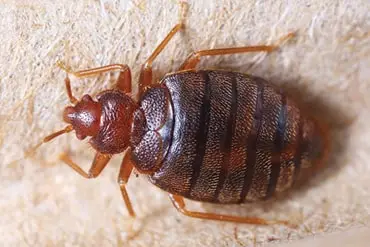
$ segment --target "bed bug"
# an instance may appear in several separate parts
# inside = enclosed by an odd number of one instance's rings
[[[73,131],[80,140],[90,136],[89,142],[96,151],[90,170],[86,172],[65,154],[61,155],[61,160],[85,178],[94,178],[99,175],[114,154],[124,153],[118,177],[118,181],[124,201],[130,215],[136,216],[125,187],[133,169],[147,176],[151,183],[168,192],[170,199],[177,210],[185,215],[198,218],[256,224],[289,223],[281,220],[267,220],[259,218],[190,211],[186,209],[184,198],[197,201],[224,204],[236,204],[267,199],[290,188],[325,160],[328,148],[327,133],[322,125],[312,117],[302,111],[295,102],[261,78],[236,72],[221,70],[200,70],[196,68],[202,57],[251,52],[270,52],[278,48],[281,43],[291,38],[293,33],[286,35],[274,45],[264,45],[204,50],[192,53],[176,72],[167,74],[157,83],[152,83],[152,63],[176,33],[184,28],[184,23],[178,23],[168,34],[142,66],[137,97],[132,96],[131,73],[128,65],[116,64],[74,72],[59,64],[67,73],[65,81],[68,96],[73,106],[68,106],[64,109],[63,118],[69,126],[44,138],[42,143],[48,142],[58,136]],[[84,95],[80,101],[72,95],[69,73],[79,78],[96,75],[111,71],[120,71],[115,89],[103,91],[94,99],[88,95]]]

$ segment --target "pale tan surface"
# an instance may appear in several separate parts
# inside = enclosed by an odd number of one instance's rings
[[[268,247],[272,246],[283,247],[293,247],[297,246],[302,247],[313,247],[311,246],[320,247],[336,246],[345,247],[365,247],[370,246],[368,242],[369,238],[370,228],[366,227],[354,227],[346,231],[322,234],[319,233],[297,241],[291,241],[290,243],[286,243],[278,244],[274,243],[267,245]]]
[[[121,156],[117,156],[98,180],[86,181],[56,159],[60,152],[68,150],[75,160],[87,168],[94,152],[86,143],[77,141],[72,133],[42,147],[33,159],[21,159],[25,151],[45,135],[64,126],[61,120],[62,109],[68,102],[63,83],[64,74],[54,64],[60,58],[75,69],[81,69],[114,63],[126,63],[131,66],[136,82],[141,64],[177,21],[179,4],[175,1],[79,1],[75,4],[65,0],[55,1],[35,0],[31,1],[0,1],[0,161],[0,241],[2,246],[241,246],[274,241],[285,242],[320,233],[339,231],[360,225],[369,225],[370,185],[369,180],[370,122],[370,4],[369,0],[329,1],[316,0],[306,1],[216,1],[191,1],[186,32],[176,37],[155,64],[158,77],[176,68],[191,51],[205,48],[267,43],[293,30],[298,30],[298,38],[271,55],[255,54],[209,59],[202,64],[211,67],[229,68],[258,75],[289,88],[321,113],[333,129],[334,157],[328,164],[332,167],[307,186],[276,203],[271,203],[224,207],[227,212],[271,218],[289,219],[300,223],[299,228],[294,230],[280,226],[261,227],[204,221],[184,217],[175,211],[166,194],[150,184],[141,177],[132,176],[128,187],[138,218],[133,220],[128,217],[116,181]],[[94,94],[114,83],[108,76],[85,80],[71,79],[76,97],[88,92]],[[192,202],[191,207],[211,211],[217,208]],[[350,119],[355,119],[351,125],[345,124]],[[369,235],[364,237],[364,241],[370,241]],[[70,49],[65,48],[68,40]]]

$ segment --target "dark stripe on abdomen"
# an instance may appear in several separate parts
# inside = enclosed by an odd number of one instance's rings
[[[281,166],[281,153],[284,147],[284,139],[286,127],[287,115],[286,99],[285,95],[282,95],[282,99],[280,111],[278,119],[278,123],[277,128],[275,135],[274,143],[272,152],[271,165],[271,170],[266,194],[265,199],[269,198],[274,194],[278,180],[280,172]]]
[[[253,125],[249,134],[248,137],[246,150],[247,154],[246,163],[246,171],[245,171],[243,187],[240,196],[240,202],[244,201],[249,190],[251,186],[255,170],[256,160],[257,143],[261,125],[262,124],[263,102],[263,97],[264,85],[260,82],[257,87],[257,96],[254,116]]]
[[[232,74],[231,89],[231,105],[230,112],[228,118],[226,132],[222,137],[221,150],[224,154],[221,166],[222,165],[219,176],[219,179],[216,190],[213,197],[213,201],[218,201],[218,197],[222,188],[224,184],[229,171],[230,165],[230,157],[232,145],[232,139],[234,135],[235,131],[237,112],[237,108],[238,102],[237,97],[238,95],[236,78],[235,74]]]
[[[198,130],[196,136],[196,146],[195,150],[196,154],[192,166],[192,173],[190,179],[190,186],[188,191],[185,195],[190,196],[192,190],[199,176],[205,153],[206,149],[206,142],[208,137],[208,133],[210,118],[210,111],[211,85],[209,76],[206,70],[201,72],[204,82],[204,93],[203,100],[202,104],[200,108],[200,112]]]
[[[298,134],[296,140],[296,146],[294,158],[294,166],[295,166],[294,170],[293,181],[293,186],[296,181],[299,175],[301,168],[302,155],[306,147],[305,146],[303,138],[303,127],[304,121],[302,116],[300,114],[300,117],[298,127]]]

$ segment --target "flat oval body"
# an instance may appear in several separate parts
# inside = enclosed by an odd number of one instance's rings
[[[166,75],[161,82],[161,90],[165,89],[172,113],[167,115],[166,124],[162,124],[166,130],[157,132],[161,139],[166,140],[166,151],[160,155],[162,161],[159,170],[148,176],[153,184],[170,193],[180,195],[193,200],[218,203],[240,203],[246,201],[263,200],[288,189],[308,173],[323,159],[326,147],[326,137],[319,125],[301,112],[295,103],[283,94],[277,92],[263,79],[240,73],[217,70],[202,70],[198,71],[185,71]]]

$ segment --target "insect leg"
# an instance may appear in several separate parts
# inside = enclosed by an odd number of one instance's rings
[[[77,98],[74,97],[72,93],[71,86],[70,78],[69,77],[67,73],[65,80],[65,85],[67,93],[68,96],[70,101],[72,104],[76,104],[78,102]]]
[[[131,161],[131,150],[127,150],[122,161],[118,178],[118,183],[120,187],[121,193],[127,209],[130,215],[130,216],[135,217],[135,213],[132,207],[132,205],[130,199],[126,190],[126,185],[133,168],[133,165]]]
[[[75,171],[82,176],[89,179],[97,177],[105,167],[111,158],[111,156],[97,152],[92,163],[91,167],[88,172],[85,172],[80,166],[75,163],[64,153],[60,156],[60,159]]]
[[[224,55],[251,52],[270,52],[275,50],[286,41],[294,37],[295,35],[294,33],[290,33],[280,38],[276,44],[271,45],[267,45],[249,46],[243,47],[223,48],[217,49],[201,50],[190,54],[183,64],[181,66],[179,69],[180,70],[194,69],[200,61],[201,57],[208,56]]]
[[[131,72],[129,67],[125,64],[113,64],[100,67],[83,70],[77,71],[72,71],[63,64],[62,62],[58,61],[57,64],[61,69],[67,72],[67,75],[66,80],[69,80],[68,75],[68,74],[72,74],[78,78],[82,78],[92,76],[96,76],[103,73],[114,71],[120,71],[120,73],[117,80],[116,87],[126,93],[131,93],[132,88],[131,87]],[[73,95],[71,94],[70,85],[70,81],[69,84],[69,92],[67,86],[67,91],[70,98],[71,99],[70,95]],[[73,103],[72,99],[71,102]]]
[[[282,224],[287,225],[291,227],[296,227],[286,221],[274,220],[266,220],[261,218],[251,217],[242,217],[229,215],[209,213],[202,212],[188,211],[186,208],[185,201],[184,203],[184,198],[181,196],[170,194],[169,196],[174,206],[178,211],[187,216],[196,218],[213,220],[233,222],[250,224],[263,225],[278,224]]]
[[[153,62],[156,58],[162,51],[168,43],[173,37],[177,32],[184,28],[184,24],[182,23],[178,23],[180,24],[175,25],[172,29],[154,51],[151,55],[146,61],[143,65],[141,71],[139,81],[139,96],[140,98],[143,94],[147,86],[149,86],[152,82],[152,64]]]

